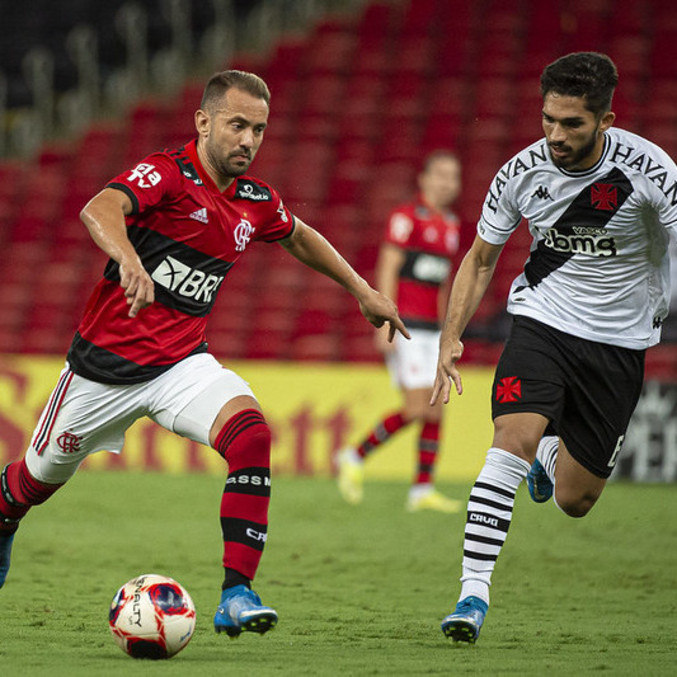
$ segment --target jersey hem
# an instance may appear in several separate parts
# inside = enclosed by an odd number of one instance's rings
[[[595,332],[591,332],[578,327],[574,327],[563,322],[554,321],[553,318],[539,313],[532,309],[520,308],[519,312],[512,308],[508,308],[508,313],[515,316],[522,316],[531,318],[553,328],[575,337],[594,342],[611,345],[632,350],[643,351],[657,344],[660,340],[660,336],[654,339],[645,340],[637,339],[620,339],[616,336],[612,337]]]

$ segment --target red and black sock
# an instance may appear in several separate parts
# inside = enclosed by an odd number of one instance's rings
[[[228,420],[215,440],[215,448],[229,464],[229,473],[221,501],[220,516],[224,545],[223,565],[227,571],[223,588],[248,583],[255,576],[267,537],[268,509],[271,488],[270,465],[271,433],[263,415],[256,409],[247,409],[236,414]]]
[[[416,484],[431,484],[439,445],[440,432],[441,424],[436,421],[426,421],[423,425],[419,438],[418,455],[418,465],[417,474],[415,480]]]
[[[373,451],[377,447],[388,439],[394,434],[409,423],[404,417],[402,412],[397,412],[386,417],[372,430],[364,441],[357,447],[357,454],[363,458]]]
[[[32,506],[41,504],[49,498],[62,484],[45,484],[32,477],[28,470],[24,459],[6,465],[0,476],[0,534],[6,535],[14,533],[18,528],[20,521]]]

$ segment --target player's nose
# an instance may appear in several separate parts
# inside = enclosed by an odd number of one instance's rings
[[[564,129],[561,124],[555,123],[551,129],[549,138],[550,142],[560,143],[566,141],[566,134]]]

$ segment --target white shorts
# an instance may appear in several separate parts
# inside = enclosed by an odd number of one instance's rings
[[[87,455],[104,449],[118,453],[122,450],[126,430],[139,418],[147,416],[168,430],[208,446],[210,429],[220,410],[230,400],[240,395],[254,396],[248,384],[235,373],[222,367],[212,355],[203,353],[186,358],[153,380],[132,385],[114,385],[98,383],[77,375],[66,365],[37,425],[26,456],[27,467],[35,478],[46,483],[62,483],[70,478]]]
[[[407,340],[399,336],[395,340],[395,350],[387,356],[386,361],[392,380],[396,386],[408,390],[412,389],[431,388],[434,384],[436,372],[439,348],[440,331],[423,329],[410,329],[411,340]]]

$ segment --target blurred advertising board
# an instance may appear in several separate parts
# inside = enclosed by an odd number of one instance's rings
[[[386,414],[400,407],[400,394],[393,388],[385,368],[377,365],[253,362],[237,362],[224,365],[241,375],[253,388],[273,432],[273,472],[302,475],[334,474],[336,452],[348,444],[355,444]],[[64,364],[62,359],[42,356],[23,355],[0,357],[0,464],[21,456],[30,440],[34,427]],[[463,372],[465,392],[462,397],[452,396],[452,403],[447,407],[437,477],[449,481],[474,479],[483,464],[484,455],[491,442],[489,394],[492,374],[491,368],[467,367]],[[90,456],[82,467],[180,472],[224,472],[223,461],[214,451],[168,432],[146,418],[129,428],[121,455],[102,452]],[[411,426],[392,439],[374,454],[367,466],[367,478],[408,479],[413,475],[416,459],[417,426]]]

